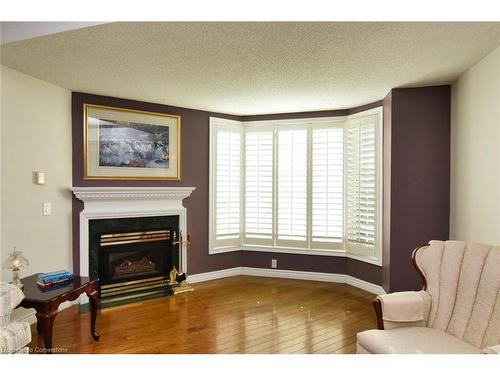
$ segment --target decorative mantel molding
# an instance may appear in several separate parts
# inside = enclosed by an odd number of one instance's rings
[[[80,242],[79,251],[80,265],[79,276],[89,276],[89,221],[103,219],[175,215],[179,216],[179,229],[181,233],[188,233],[187,224],[187,211],[183,204],[183,199],[189,197],[195,188],[191,187],[72,187],[70,189],[77,199],[81,200],[85,205],[79,215],[79,238]],[[182,272],[187,272],[187,257],[186,248],[182,246],[180,259]],[[86,303],[88,300],[83,294],[80,299],[80,303]]]
[[[76,198],[84,202],[96,201],[137,200],[182,200],[190,196],[195,187],[73,187],[69,189],[72,191]]]

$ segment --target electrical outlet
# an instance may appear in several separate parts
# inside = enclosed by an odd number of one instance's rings
[[[277,268],[277,260],[275,259],[271,259],[271,268]]]

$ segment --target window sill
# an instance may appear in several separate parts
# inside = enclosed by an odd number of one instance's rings
[[[219,254],[237,251],[251,251],[260,252],[279,253],[292,254],[311,255],[324,256],[345,257],[353,259],[378,266],[382,266],[382,262],[375,258],[367,258],[351,254],[347,254],[344,250],[335,250],[313,249],[284,248],[275,248],[245,245],[247,246],[238,246],[215,248],[209,250],[209,255]]]

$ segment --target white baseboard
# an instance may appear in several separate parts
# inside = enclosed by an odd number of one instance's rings
[[[243,274],[240,272],[241,267],[237,267],[233,268],[227,269],[191,275],[188,275],[188,283],[195,283],[212,280],[235,276]]]
[[[386,294],[385,290],[380,286],[348,275],[314,272],[275,269],[271,269],[244,267],[236,267],[228,269],[192,275],[188,276],[188,282],[194,283],[218,279],[228,277],[241,275],[280,278],[306,280],[329,282],[340,283],[344,283],[369,292],[377,295]]]

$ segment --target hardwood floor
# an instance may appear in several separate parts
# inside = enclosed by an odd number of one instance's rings
[[[89,313],[79,314],[77,305],[60,312],[54,323],[53,347],[67,348],[69,353],[270,353],[355,353],[356,332],[376,328],[376,318],[371,304],[372,294],[344,284],[245,276],[240,276],[194,284],[194,292],[101,310],[97,319],[97,329],[101,336],[100,342],[93,342],[89,330]],[[43,339],[32,326],[33,338],[30,347],[43,347]]]

